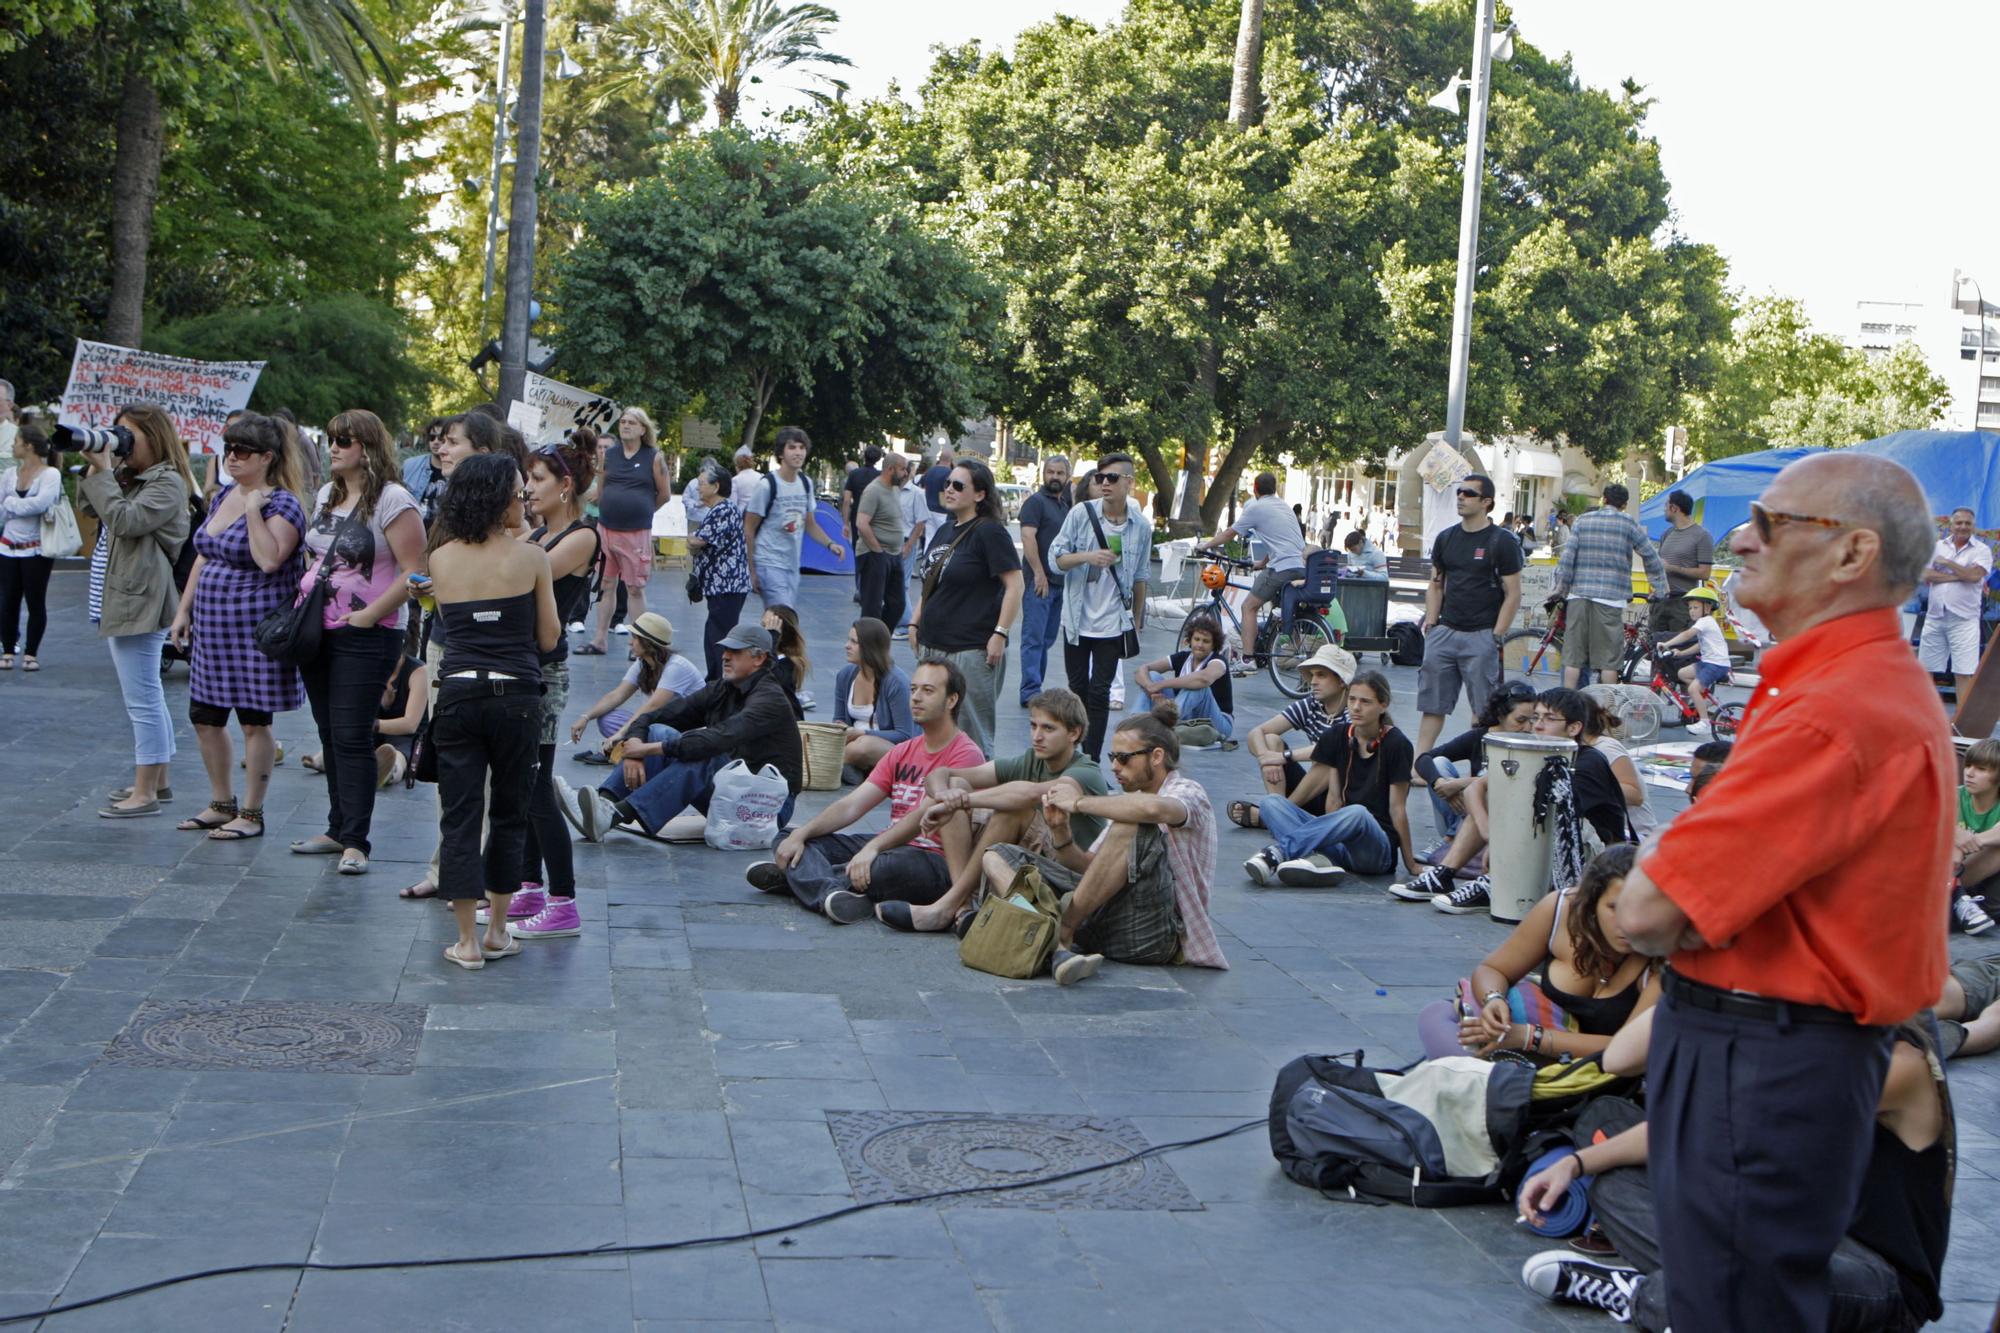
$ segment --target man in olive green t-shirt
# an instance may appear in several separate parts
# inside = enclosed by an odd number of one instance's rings
[[[1029,701],[1030,750],[1016,757],[992,761],[974,768],[933,770],[927,781],[923,826],[942,845],[952,876],[951,888],[934,903],[924,907],[902,902],[878,903],[877,917],[895,929],[939,932],[953,927],[959,914],[970,910],[984,854],[992,846],[1013,842],[1041,852],[1052,847],[1041,813],[1043,797],[1059,783],[1069,783],[1088,796],[1109,794],[1099,766],[1078,748],[1089,722],[1082,700],[1068,689],[1050,688]],[[1086,845],[1094,843],[1104,828],[1101,819],[1073,814],[1068,821],[1072,836]],[[973,823],[973,810],[989,811],[983,826]]]

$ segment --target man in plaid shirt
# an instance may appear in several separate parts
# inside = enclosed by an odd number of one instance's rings
[[[1596,670],[1600,682],[1614,683],[1624,648],[1623,614],[1632,597],[1631,561],[1635,551],[1642,559],[1651,588],[1662,593],[1667,587],[1665,568],[1656,548],[1638,521],[1625,511],[1630,494],[1623,484],[1611,483],[1603,487],[1603,506],[1577,518],[1559,557],[1551,602],[1567,597],[1565,633],[1562,646],[1565,685],[1576,689],[1586,672]]]

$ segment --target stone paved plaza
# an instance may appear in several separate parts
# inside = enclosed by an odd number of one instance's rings
[[[131,774],[131,739],[106,652],[82,617],[83,574],[61,571],[42,673],[0,679],[0,1314],[21,1313],[192,1270],[264,1262],[360,1262],[653,1242],[777,1227],[895,1191],[895,1175],[949,1176],[955,1121],[987,1115],[1055,1118],[972,1157],[990,1170],[1040,1171],[1087,1161],[1105,1140],[1161,1144],[1262,1117],[1275,1070],[1295,1054],[1365,1049],[1377,1065],[1415,1057],[1414,1016],[1502,938],[1498,925],[1388,900],[1377,881],[1315,891],[1251,888],[1237,866],[1261,841],[1225,824],[1214,912],[1231,971],[1117,967],[1074,989],[1005,981],[960,967],[949,939],[833,925],[743,883],[744,856],[624,837],[576,852],[586,932],[469,974],[443,964],[448,911],[395,897],[420,871],[435,834],[430,792],[391,790],[377,805],[373,872],[338,878],[330,859],[288,856],[289,840],[321,831],[323,785],[299,766],[312,729],[304,711],[277,723],[290,756],[275,777],[265,840],[227,846],[175,831],[173,817],[111,824],[93,813]],[[1427,1212],[1331,1202],[1284,1179],[1255,1130],[1013,1206],[903,1206],[742,1242],[657,1255],[360,1273],[277,1272],[208,1280],[45,1321],[55,1330],[709,1329],[1388,1329],[1610,1327],[1604,1318],[1545,1307],[1516,1285],[1520,1260],[1544,1246],[1496,1207]],[[1961,1148],[1944,1326],[1984,1329],[2000,1283],[2000,1058],[1953,1065]],[[229,1006],[263,1003],[272,1044],[337,1029],[340,1069],[226,1069],[203,1029]],[[803,598],[823,719],[852,605],[846,579],[807,578]],[[199,809],[206,784],[185,715],[185,667],[168,685],[180,735],[174,819]],[[1255,784],[1242,751],[1189,756],[1218,805]],[[572,715],[616,679],[617,658],[573,658]],[[669,576],[653,584],[684,640],[698,643],[699,619]],[[1013,662],[1000,717],[1003,747],[1026,745]],[[1246,727],[1280,702],[1261,678],[1237,685]],[[1415,671],[1392,669],[1398,721],[1414,728]],[[572,782],[600,772],[559,759]]]

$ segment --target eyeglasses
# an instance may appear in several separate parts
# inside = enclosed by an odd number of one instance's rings
[[[1115,750],[1108,751],[1109,757],[1114,764],[1128,763],[1139,757],[1149,754],[1151,749],[1142,749],[1127,752]]]
[[[972,489],[971,483],[954,478],[950,478],[944,484],[944,488],[952,490],[964,490],[968,491]]]
[[[351,434],[333,434],[329,438],[330,445],[334,447],[347,447],[359,445],[360,441]]]
[[[529,491],[524,487],[516,492],[514,498],[524,503],[529,500]]]
[[[1134,474],[1129,473],[1107,472],[1100,471],[1094,475],[1097,483],[1105,485],[1132,481]]]
[[[229,458],[245,459],[268,454],[272,452],[257,446],[233,442],[225,445],[225,453]]]
[[[1488,498],[1483,491],[1477,488],[1458,488],[1456,492],[1457,496],[1478,499]]]
[[[1797,524],[1831,530],[1845,529],[1853,525],[1841,519],[1771,510],[1757,502],[1751,502],[1750,508],[1753,524],[1759,540],[1763,542],[1770,542],[1777,528],[1790,524]]]

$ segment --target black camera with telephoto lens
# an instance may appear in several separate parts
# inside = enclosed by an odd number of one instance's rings
[[[60,450],[87,453],[98,453],[108,449],[116,459],[125,459],[132,453],[136,443],[133,433],[126,427],[115,424],[109,427],[71,426],[58,422],[53,431],[53,441]]]

